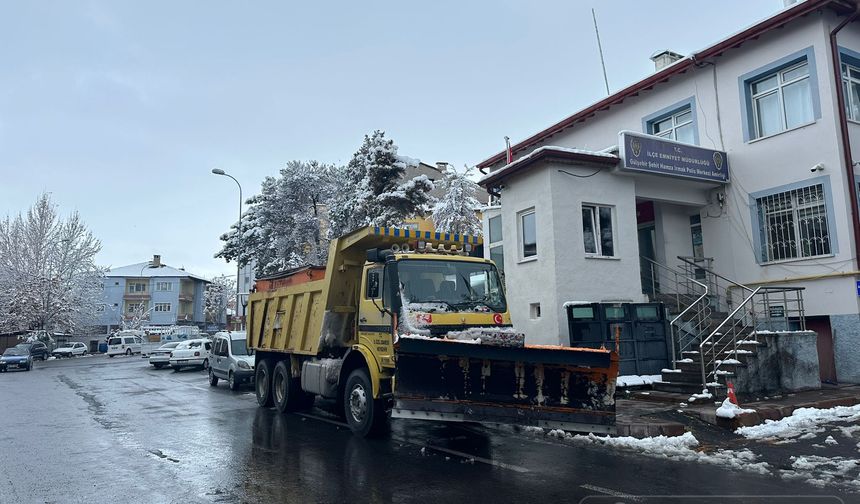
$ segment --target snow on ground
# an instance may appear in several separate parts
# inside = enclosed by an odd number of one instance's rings
[[[635,386],[640,385],[650,385],[655,382],[661,381],[662,377],[661,375],[628,375],[624,376],[619,376],[617,379],[616,386],[619,387]]]
[[[726,418],[731,419],[736,417],[737,415],[745,413],[752,413],[756,410],[749,409],[745,409],[741,408],[737,405],[731,402],[729,398],[726,398],[723,402],[721,406],[716,410],[716,416],[722,418]]]
[[[676,461],[705,463],[758,474],[771,474],[770,466],[766,463],[758,460],[758,456],[748,449],[734,450],[727,450],[719,449],[711,451],[704,450],[692,433],[688,432],[680,436],[658,436],[640,439],[632,437],[619,437],[573,434],[557,429],[544,432],[547,437],[554,438],[569,443],[581,445],[598,445],[637,453],[648,456]],[[539,434],[544,429],[530,428],[525,431],[531,434]]]
[[[688,402],[691,403],[695,402],[698,400],[703,400],[712,399],[713,397],[707,389],[703,389],[701,393],[695,394],[688,398]]]
[[[860,466],[860,460],[835,457],[831,458],[813,455],[804,455],[790,457],[792,470],[781,470],[780,475],[783,479],[794,480],[801,480],[811,485],[822,488],[836,486],[846,486],[856,491],[860,488],[860,482],[857,477]]]
[[[839,406],[829,409],[807,408],[799,408],[790,416],[781,419],[777,421],[767,420],[762,424],[754,426],[738,428],[735,433],[750,439],[785,439],[798,437],[811,432],[818,433],[823,431],[822,425],[831,422],[855,422],[860,421],[860,404],[851,407]]]

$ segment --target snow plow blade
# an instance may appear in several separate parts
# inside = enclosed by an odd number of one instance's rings
[[[551,346],[501,347],[438,339],[400,338],[395,350],[397,360],[392,417],[461,422],[473,422],[530,426],[607,434],[615,434],[615,386],[618,369],[618,355],[610,350]]]

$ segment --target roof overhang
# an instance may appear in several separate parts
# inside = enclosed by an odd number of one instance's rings
[[[522,157],[499,169],[486,175],[477,183],[486,188],[492,187],[503,180],[527,169],[535,163],[541,161],[555,161],[570,164],[578,164],[609,168],[617,166],[621,158],[611,154],[596,152],[581,151],[551,146],[546,146],[537,149],[527,155]]]
[[[807,0],[802,1],[707,48],[692,54],[568,117],[514,145],[511,149],[515,154],[549,138],[578,123],[582,122],[611,107],[667,81],[672,77],[686,72],[701,62],[722,55],[726,50],[738,48],[747,41],[754,40],[771,30],[779,28],[789,22],[825,7],[831,8],[841,15],[856,11],[857,7],[853,0]],[[476,164],[480,168],[486,168],[505,160],[506,152],[502,151]]]

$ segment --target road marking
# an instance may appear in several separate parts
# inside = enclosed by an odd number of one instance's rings
[[[636,502],[640,502],[643,500],[641,498],[618,491],[594,485],[588,484],[584,484],[579,487],[584,489],[597,492],[615,497],[623,498],[631,500]]]
[[[297,412],[296,415],[306,418],[317,420],[348,429],[349,428],[348,424],[331,419],[326,418],[318,416],[312,414]]]
[[[432,450],[457,456],[468,460],[472,460],[521,473],[531,472],[528,468],[481,457],[458,451],[429,444],[424,444],[404,439],[393,435],[391,439],[398,442],[404,443],[423,448],[427,448]],[[317,420],[341,427],[349,428],[348,424],[334,420],[318,416],[312,414],[297,412],[296,415],[306,418]]]
[[[521,473],[526,473],[531,471],[527,468],[477,456],[451,449],[436,446],[429,444],[424,445],[429,449],[457,456],[459,456],[468,460],[472,460]],[[411,444],[417,444],[415,443],[410,443]]]

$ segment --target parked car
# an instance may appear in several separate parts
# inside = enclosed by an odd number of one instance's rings
[[[169,364],[176,370],[186,367],[199,367],[203,369],[208,369],[210,361],[209,361],[212,344],[210,340],[206,339],[193,339],[180,342],[170,355]]]
[[[62,346],[56,349],[51,354],[56,357],[68,357],[86,355],[88,352],[86,345],[80,342],[74,342]]]
[[[246,343],[247,336],[245,332],[217,332],[213,341],[213,348],[209,370],[209,382],[211,386],[217,386],[219,379],[226,379],[231,390],[237,390],[241,384],[252,380],[254,376],[254,363],[253,350],[248,349]]]
[[[24,369],[27,371],[31,370],[33,366],[33,355],[25,348],[17,346],[15,347],[7,348],[0,357],[0,372],[5,372],[11,368]]]
[[[112,357],[124,354],[129,356],[135,353],[141,353],[143,341],[141,337],[137,335],[125,334],[122,331],[108,340],[108,348],[107,353],[108,357]]]
[[[150,352],[149,357],[149,363],[157,369],[160,369],[165,366],[169,365],[171,351],[175,349],[181,342],[171,342],[160,346],[160,347]]]
[[[26,349],[33,359],[39,359],[43,361],[49,357],[50,353],[48,348],[45,343],[38,341],[31,342],[21,343],[15,347]]]

